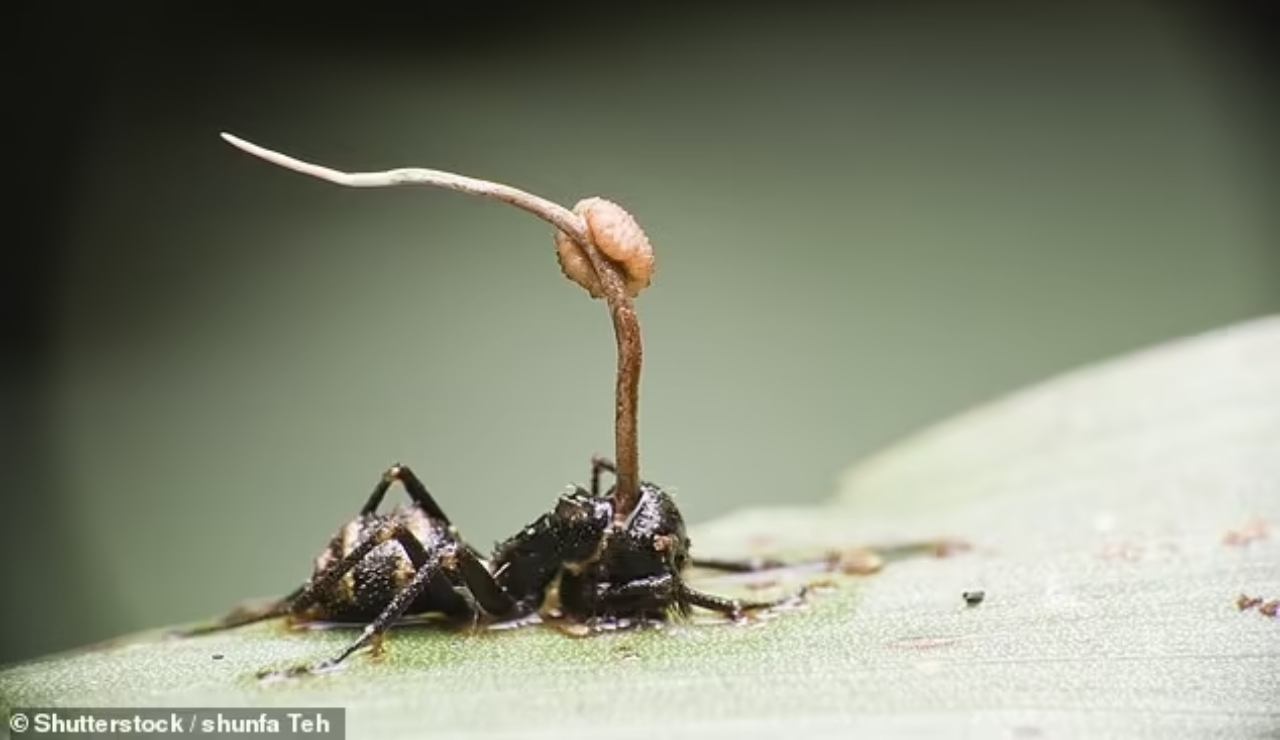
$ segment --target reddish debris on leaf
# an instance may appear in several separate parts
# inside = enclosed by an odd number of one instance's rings
[[[885,566],[885,560],[880,554],[870,548],[855,548],[833,553],[829,560],[832,568],[837,571],[849,575],[870,575],[878,572]]]
[[[936,543],[934,550],[935,557],[942,558],[969,551],[973,549],[973,545],[966,541],[955,539],[943,539]]]
[[[1251,542],[1268,538],[1269,534],[1269,523],[1261,518],[1254,518],[1237,530],[1230,530],[1223,536],[1223,545],[1240,547],[1247,545]]]
[[[1143,559],[1145,550],[1141,544],[1126,541],[1106,543],[1099,557],[1104,560],[1109,561],[1137,562]]]

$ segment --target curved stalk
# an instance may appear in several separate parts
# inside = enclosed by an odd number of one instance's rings
[[[234,146],[266,161],[296,172],[348,187],[390,187],[406,185],[434,186],[500,201],[529,212],[567,234],[581,247],[600,281],[612,319],[617,348],[617,365],[615,419],[615,449],[617,480],[614,493],[616,518],[620,521],[626,518],[638,503],[639,487],[637,428],[639,381],[642,365],[642,344],[639,323],[632,299],[626,292],[624,279],[617,265],[601,254],[594,243],[586,220],[572,211],[539,196],[502,184],[426,168],[400,168],[377,172],[346,172],[311,163],[259,146],[228,133],[221,133],[222,138]]]

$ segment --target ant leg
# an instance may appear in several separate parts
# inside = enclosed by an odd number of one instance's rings
[[[373,514],[379,506],[391,484],[396,481],[401,482],[412,501],[434,519],[441,521],[447,525],[451,524],[450,520],[420,480],[409,467],[396,463],[384,472],[372,492],[368,500],[360,511],[361,516]]]
[[[427,561],[430,557],[423,546],[412,533],[402,523],[388,523],[365,536],[354,545],[348,553],[330,564],[310,579],[300,590],[289,605],[288,613],[292,616],[300,615],[338,582],[338,580],[357,565],[377,546],[393,539],[400,543],[416,566]]]
[[[499,618],[511,616],[517,611],[517,603],[497,582],[477,553],[465,543],[452,552],[452,559],[446,560],[442,568],[445,576],[456,589],[465,589],[484,613]],[[405,529],[401,528],[396,532],[395,537],[407,551],[416,568],[421,568],[432,558],[421,543]]]
[[[734,573],[747,573],[786,568],[838,571],[854,574],[862,574],[876,571],[883,563],[914,557],[931,555],[942,558],[955,551],[967,548],[966,543],[947,540],[936,540],[875,547],[862,547],[843,550],[832,549],[824,556],[788,561],[765,557],[756,557],[740,559],[692,558],[690,564],[695,567]]]
[[[634,613],[658,611],[674,602],[685,613],[689,606],[696,606],[718,612],[737,620],[741,618],[749,611],[777,606],[789,602],[791,598],[763,601],[729,599],[693,589],[680,582],[669,573],[635,579],[624,583],[600,588],[594,595],[593,611],[606,614],[615,613]]]
[[[359,638],[336,657],[322,664],[320,668],[331,667],[341,662],[382,635],[396,622],[421,594],[434,576],[442,575],[457,586],[467,588],[486,612],[501,617],[515,610],[515,602],[497,584],[477,556],[465,547],[443,555],[437,554],[427,556],[421,564],[410,583],[400,590],[374,621],[364,628]]]
[[[738,560],[732,559],[703,559],[695,557],[691,559],[691,565],[695,567],[737,573],[755,572],[788,567],[793,564],[772,558],[756,557]]]
[[[366,646],[383,633],[396,621],[400,618],[409,607],[421,594],[433,577],[441,574],[442,566],[442,559],[438,554],[431,557],[418,569],[410,583],[400,590],[374,621],[364,627],[359,638],[337,656],[316,667],[322,669],[334,666],[341,662],[358,650]]]
[[[300,586],[289,594],[271,603],[255,607],[238,607],[212,624],[202,625],[188,629],[175,631],[173,634],[180,637],[192,637],[230,629],[287,615],[291,604],[304,591],[304,586]]]
[[[464,546],[455,552],[457,565],[453,568],[446,568],[446,574],[456,588],[465,588],[471,595],[479,606],[489,615],[500,619],[516,615],[519,611],[519,605],[502,586],[498,584],[493,575],[475,552],[470,547]]]
[[[593,456],[592,460],[591,479],[591,493],[593,497],[598,497],[599,493],[599,484],[601,471],[607,471],[611,473],[616,473],[616,465],[610,460],[601,456]]]
[[[665,573],[657,575],[639,578],[616,585],[612,585],[600,590],[599,596],[607,600],[631,598],[650,595],[661,597],[669,596],[675,585],[675,580],[671,574]]]
[[[575,619],[603,618],[612,620],[621,616],[658,616],[674,605],[679,607],[677,579],[672,573],[664,573],[639,577],[628,581],[616,583],[602,583],[579,579],[565,572],[560,583],[561,605],[564,613]]]
[[[682,603],[718,612],[735,620],[741,619],[747,611],[775,607],[790,601],[794,596],[770,601],[755,601],[735,599],[729,599],[699,591],[683,585],[678,587]]]

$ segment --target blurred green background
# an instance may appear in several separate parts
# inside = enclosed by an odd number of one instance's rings
[[[349,191],[252,161],[217,140],[220,129],[336,167],[367,170],[418,164],[509,182],[566,204],[597,194],[622,202],[644,225],[658,253],[658,277],[638,303],[647,343],[640,423],[643,474],[676,490],[687,519],[697,523],[742,505],[820,501],[845,465],[933,420],[1062,370],[1166,339],[1280,309],[1274,97],[1260,71],[1248,10],[1174,5],[888,5],[787,13],[766,7],[725,10],[424,10],[419,17],[303,22],[278,9],[250,24],[221,16],[135,17],[104,11],[72,20],[31,11],[24,20],[47,60],[26,71],[38,170],[26,197],[42,239],[8,247],[40,269],[23,280],[41,322],[27,353],[14,355],[5,389],[15,401],[7,448],[18,474],[6,497],[2,536],[6,578],[0,662],[134,630],[218,614],[242,597],[281,594],[308,575],[312,556],[361,503],[381,470],[397,459],[413,465],[471,540],[483,548],[544,512],[565,483],[585,481],[590,454],[612,451],[613,340],[605,308],[558,275],[549,227],[516,210],[438,190]]]

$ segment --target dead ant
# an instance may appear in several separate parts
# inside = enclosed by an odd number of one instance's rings
[[[454,619],[497,621],[516,620],[539,612],[553,587],[557,588],[563,614],[576,622],[664,619],[673,612],[684,615],[699,606],[739,620],[749,611],[776,606],[784,601],[748,601],[729,599],[695,590],[685,582],[684,572],[690,565],[734,571],[777,566],[774,562],[692,561],[684,521],[673,499],[657,485],[642,481],[639,502],[623,520],[615,519],[615,486],[600,494],[600,474],[616,471],[612,461],[593,458],[590,492],[577,486],[560,497],[554,508],[497,546],[487,561],[465,542],[418,477],[406,466],[395,464],[383,474],[358,515],[339,530],[315,560],[313,574],[301,587],[264,608],[234,611],[215,624],[188,631],[187,635],[203,634],[285,615],[297,621],[368,622],[359,638],[323,667],[335,665],[374,641],[406,614],[438,613]],[[411,502],[382,515],[377,510],[393,481],[402,484]]]
[[[293,619],[367,622],[361,636],[329,664],[337,663],[376,639],[406,614],[437,613],[456,618],[512,620],[538,614],[553,591],[559,595],[559,610],[574,623],[662,618],[700,606],[732,617],[779,603],[731,600],[694,590],[684,581],[684,572],[692,563],[684,521],[673,499],[657,485],[639,479],[637,410],[642,354],[640,327],[632,299],[649,285],[654,269],[653,249],[636,220],[616,203],[600,198],[581,199],[572,211],[538,196],[501,184],[423,168],[402,168],[379,173],[348,173],[296,159],[223,133],[230,144],[274,164],[347,187],[429,185],[494,199],[527,211],[555,226],[556,253],[565,275],[608,305],[618,348],[615,408],[615,462],[594,458],[589,492],[576,485],[557,500],[556,507],[498,545],[487,561],[463,539],[420,480],[405,465],[391,466],[355,518],[342,528],[316,560],[311,578],[295,591],[263,609],[238,611],[194,633],[223,629],[282,615]],[[383,515],[376,512],[392,482],[402,483],[411,501]],[[707,561],[706,567],[737,571],[757,568],[761,563]],[[600,473],[612,472],[616,482],[605,495],[600,493]]]

